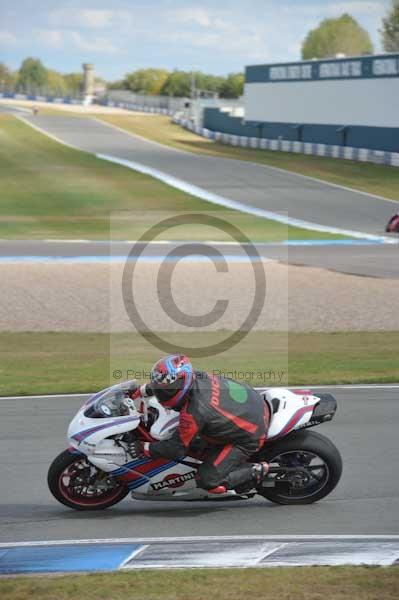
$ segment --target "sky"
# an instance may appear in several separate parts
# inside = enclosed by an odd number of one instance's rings
[[[82,62],[93,62],[98,75],[110,81],[122,78],[126,72],[148,67],[189,70],[193,69],[215,74],[224,74],[243,70],[246,65],[300,60],[301,43],[309,30],[315,27],[324,18],[336,17],[347,11],[370,33],[376,52],[382,51],[378,31],[392,0],[106,0],[0,0],[0,60],[14,70],[27,55],[40,58],[46,67],[65,72],[80,71]]]

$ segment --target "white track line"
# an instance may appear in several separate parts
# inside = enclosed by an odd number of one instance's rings
[[[344,235],[360,239],[364,239],[378,241],[384,241],[389,240],[390,244],[392,238],[350,230],[321,225],[303,220],[293,218],[256,207],[244,204],[226,197],[215,194],[185,181],[153,168],[134,161],[117,158],[107,154],[97,153],[96,156],[101,159],[129,168],[136,171],[153,177],[174,188],[213,204],[274,221],[289,226],[297,227],[309,230],[327,233],[331,234]]]
[[[304,385],[290,386],[285,386],[289,389],[318,390],[321,389],[341,389],[345,390],[356,389],[362,390],[375,389],[399,389],[399,384],[349,384],[345,385],[324,385],[308,386]],[[92,392],[90,393],[55,394],[27,396],[0,396],[0,400],[24,400],[47,399],[52,398],[56,399],[69,398],[82,398],[89,397],[98,392]],[[271,386],[267,387],[255,387],[259,391],[270,389],[278,386]]]
[[[287,174],[293,177],[297,177],[323,184],[328,186],[363,195],[386,201],[393,203],[397,208],[399,203],[395,200],[353,188],[334,183],[318,178],[277,167],[253,161],[246,161],[234,158],[235,159],[229,159],[229,157],[222,157],[245,164],[249,164],[276,171],[280,173]],[[101,120],[101,118],[93,118],[98,122],[106,125],[132,137],[136,137],[146,142],[160,146],[165,149],[174,151],[183,154],[188,154],[198,156],[196,153],[187,151],[179,150],[171,146],[154,141],[139,135],[135,134],[117,126]],[[210,158],[215,157],[211,155]]]
[[[215,194],[140,163],[114,157],[110,155],[99,153],[90,153],[63,141],[57,137],[20,116],[15,117],[19,119],[39,132],[58,142],[76,150],[83,151],[90,154],[94,154],[97,158],[111,162],[151,176],[179,190],[214,204],[284,224],[288,226],[298,227],[309,230],[348,236],[356,238],[392,243],[392,238],[372,234],[326,226],[298,219],[294,219],[286,216],[259,208],[247,205]],[[296,175],[289,171],[278,170],[290,175]],[[346,189],[352,192],[357,190]],[[396,202],[389,200],[393,203],[397,206]],[[341,187],[333,184],[334,187]],[[359,192],[368,195],[364,192]]]
[[[119,569],[123,569],[126,564],[130,562],[133,558],[136,558],[146,550],[149,548],[149,544],[141,546],[135,550],[120,564]]]
[[[78,545],[96,544],[135,543],[151,544],[152,543],[169,543],[173,542],[177,543],[233,541],[239,542],[248,541],[315,541],[319,540],[326,541],[346,540],[351,541],[375,541],[386,540],[399,541],[399,535],[385,535],[381,534],[375,535],[330,535],[321,535],[251,535],[213,536],[162,537],[134,538],[77,539],[61,540],[17,542],[4,542],[0,543],[0,548],[46,546],[58,546],[71,544]]]

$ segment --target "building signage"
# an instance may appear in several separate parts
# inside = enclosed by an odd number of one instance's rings
[[[334,79],[348,79],[394,77],[399,77],[399,55],[387,54],[388,55],[368,56],[357,58],[301,62],[289,64],[261,65],[250,66],[246,68],[246,83],[265,82],[304,81]]]

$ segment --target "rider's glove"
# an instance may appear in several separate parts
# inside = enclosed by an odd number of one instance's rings
[[[140,440],[134,440],[129,443],[129,452],[133,460],[137,460],[146,457],[150,457],[149,448],[149,443],[144,443]]]
[[[139,380],[134,379],[132,380],[125,381],[120,383],[119,386],[125,393],[131,397],[139,388],[140,390],[140,385],[138,381]]]
[[[146,398],[152,396],[153,394],[151,387],[147,384],[142,384],[144,385],[138,386],[135,389],[129,390],[130,394],[131,399]]]

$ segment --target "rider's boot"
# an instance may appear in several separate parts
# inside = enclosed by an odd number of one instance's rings
[[[253,480],[256,485],[260,485],[267,474],[269,470],[269,464],[266,462],[259,462],[261,463],[257,463],[253,464],[252,469],[252,474]]]
[[[239,482],[237,486],[237,483],[234,488],[237,493],[241,494],[245,494],[251,492],[254,487],[258,487],[262,482],[264,478],[268,472],[269,466],[267,462],[259,462],[261,463],[256,463],[251,466],[248,474],[246,479]]]
[[[223,494],[227,492],[227,488],[223,485],[220,485],[208,490],[207,489],[208,493],[213,494]]]

